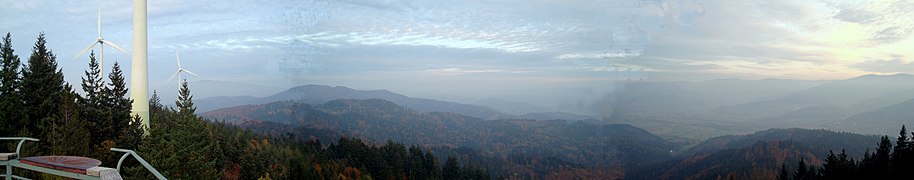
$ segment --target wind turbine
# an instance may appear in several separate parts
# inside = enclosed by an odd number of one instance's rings
[[[82,56],[97,45],[99,45],[100,50],[99,57],[99,63],[101,76],[104,77],[104,69],[103,67],[104,63],[103,58],[104,60],[104,45],[107,45],[119,51],[129,55],[126,51],[116,44],[112,42],[106,40],[101,36],[101,31],[100,8],[98,14],[98,18],[97,25],[98,35],[97,39],[76,55],[72,59],[76,59],[81,56]]]
[[[176,72],[171,76],[167,82],[169,82],[177,76],[179,80],[179,81],[184,79],[183,78],[181,74],[182,72],[187,73],[198,77],[200,76],[188,70],[182,68],[181,65],[178,53],[179,52],[175,51],[176,57],[177,66],[178,68]],[[178,84],[178,88],[180,92],[181,85],[180,81]]]
[[[148,80],[148,57],[147,24],[147,0],[134,0],[133,31],[131,70],[130,96],[133,100],[131,112],[131,116],[138,116],[142,119],[141,123],[144,130],[144,135],[149,135],[149,111]]]

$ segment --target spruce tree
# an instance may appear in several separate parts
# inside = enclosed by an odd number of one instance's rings
[[[806,164],[804,159],[801,159],[798,164],[798,166],[794,174],[793,179],[797,180],[801,180],[808,179],[809,175],[810,177],[809,170],[809,169]]]
[[[189,115],[193,115],[194,114],[196,109],[193,102],[193,97],[190,93],[186,79],[184,79],[181,87],[179,91],[179,96],[177,101],[176,102],[176,106],[181,114]]]
[[[864,176],[870,176],[874,174],[876,174],[877,170],[876,171],[875,161],[876,163],[873,153],[870,153],[870,151],[868,147],[859,163],[858,168],[858,173]]]
[[[878,146],[874,155],[873,165],[872,167],[874,171],[875,178],[880,179],[885,179],[890,177],[891,157],[890,157],[893,146],[891,142],[887,136],[883,136],[878,144]]]
[[[828,154],[826,158],[822,168],[820,172],[824,175],[824,178],[829,179],[837,179],[841,176],[838,176],[841,170],[840,171],[841,165],[841,163],[838,157],[833,151],[829,151],[829,156]]]
[[[909,169],[903,169],[902,171],[910,172],[914,172],[914,132],[911,132],[911,138],[909,138],[908,145],[908,149],[906,150],[908,153],[907,155],[908,159],[906,167]]]
[[[102,94],[101,90],[103,85],[98,62],[94,54],[93,50],[89,56],[89,67],[85,72],[85,76],[82,77],[81,87],[86,96],[79,98],[79,104],[82,106],[80,116],[88,122],[87,127],[93,130],[91,135],[92,139],[91,144],[96,145],[100,145],[102,141],[109,139],[108,133],[111,127],[106,122],[109,117],[104,115],[103,109],[108,106],[103,103]]]
[[[441,177],[446,180],[451,179],[459,179],[461,174],[461,169],[458,164],[457,159],[453,156],[449,156],[445,162],[444,166],[442,168],[442,172]]]
[[[842,148],[841,154],[838,155],[839,162],[841,162],[841,168],[840,166],[841,174],[841,178],[838,179],[859,179],[858,174],[858,163],[852,158],[848,158],[847,152],[843,149]]]
[[[0,136],[14,136],[23,129],[23,127],[27,122],[22,114],[21,108],[22,104],[22,100],[19,93],[20,89],[20,73],[19,71],[21,62],[18,56],[14,54],[14,50],[12,47],[11,34],[7,33],[0,44],[0,67],[0,115],[3,119],[3,123],[0,123]]]
[[[896,142],[892,155],[892,174],[896,177],[901,177],[907,174],[907,170],[910,170],[911,159],[909,156],[910,152],[908,152],[911,145],[909,141],[908,133],[905,126],[903,125],[899,135]]]
[[[411,146],[409,149],[409,175],[410,179],[423,179],[430,178],[431,169],[427,168],[423,163],[424,159],[424,154],[420,148],[416,146]]]
[[[170,110],[163,110],[152,115],[150,119],[149,136],[145,137],[139,149],[145,159],[148,155],[149,163],[155,165],[166,177],[178,179],[216,179],[222,172],[217,163],[220,159],[214,154],[219,148],[214,141],[212,135],[202,119],[192,114],[193,107],[191,93],[184,84],[181,95],[176,103],[180,108],[184,108],[185,112],[177,112]]]
[[[109,132],[112,138],[119,144],[129,145],[131,148],[137,142],[127,142],[136,140],[137,134],[134,134],[136,130],[136,126],[131,127],[134,117],[130,115],[133,101],[127,96],[128,89],[126,87],[126,82],[121,69],[119,63],[115,62],[108,76],[110,81],[103,91],[104,99],[108,106],[105,113],[109,118],[109,123],[113,130]],[[120,146],[126,148],[129,146]]]
[[[777,180],[789,180],[789,174],[786,167],[786,163],[782,163],[780,170],[778,173],[777,178]]]
[[[55,112],[59,110],[61,96],[66,93],[65,87],[70,86],[65,83],[62,70],[58,69],[55,55],[47,47],[44,33],[40,33],[38,37],[28,61],[28,64],[23,71],[21,92],[24,104],[21,109],[27,117],[26,130],[33,133],[35,138],[42,139],[39,143],[42,151],[50,149],[47,139],[53,123],[51,116]]]
[[[159,96],[158,97],[157,92],[155,89],[153,92],[152,98],[151,96],[149,103],[150,111],[150,116],[153,116],[153,114],[157,114],[164,110],[165,109],[163,105],[161,104],[161,100]]]
[[[135,150],[138,149],[141,144],[144,137],[145,137],[144,133],[144,129],[142,125],[142,119],[138,116],[133,116],[130,121],[127,127],[122,131],[120,140],[118,143],[118,147],[123,148]]]
[[[79,109],[75,92],[65,94],[61,95],[59,101],[61,104],[58,111],[53,115],[45,119],[55,122],[51,126],[51,131],[48,140],[51,145],[51,153],[57,155],[88,156],[90,153],[90,134],[85,125],[88,124],[80,118]]]

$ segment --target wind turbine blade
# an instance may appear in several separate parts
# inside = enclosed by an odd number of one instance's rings
[[[175,51],[176,56],[176,60],[178,68],[181,69],[181,65],[178,53],[179,52]]]
[[[167,82],[166,80],[166,83],[171,81],[174,77],[178,75],[181,71],[177,71],[176,73],[171,76],[168,80]]]
[[[106,40],[102,40],[104,44],[106,44],[117,50],[118,50],[128,55],[130,54],[127,52],[122,48],[114,43]]]
[[[97,26],[98,37],[101,37],[101,27],[100,12],[100,7],[98,10],[98,17]]]
[[[188,70],[184,69],[181,70],[184,72],[186,72],[192,75],[199,77],[200,76]]]
[[[81,51],[73,57],[74,60],[78,58],[83,55],[91,49],[95,48],[94,47],[97,43],[98,42],[94,42],[88,46]]]

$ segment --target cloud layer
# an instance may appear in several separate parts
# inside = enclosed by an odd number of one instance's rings
[[[487,76],[493,79],[481,82],[498,88],[508,84],[532,88],[554,86],[555,80],[567,80],[567,86],[591,86],[615,79],[629,71],[647,71],[658,75],[650,77],[665,80],[691,80],[734,77],[751,78],[836,79],[871,73],[909,72],[914,45],[911,35],[914,30],[914,5],[910,0],[858,1],[821,0],[805,1],[782,0],[762,1],[701,0],[594,0],[572,1],[532,0],[453,0],[431,1],[393,0],[290,0],[267,3],[252,0],[202,1],[158,0],[149,2],[151,82],[164,81],[174,70],[173,51],[180,51],[184,65],[208,79],[244,81],[279,86],[326,82],[345,85],[385,88],[383,83],[416,82],[401,87],[419,87],[424,82],[454,82],[458,84],[427,90],[458,89]],[[0,0],[0,24],[4,25],[2,30],[13,32],[17,52],[27,52],[37,32],[47,32],[53,49],[63,57],[74,54],[95,38],[96,11],[101,9],[104,37],[129,49],[131,37],[132,1],[22,1]],[[70,81],[76,81],[86,63],[73,61],[61,63]],[[119,59],[129,68],[128,56],[112,54],[107,58]]]

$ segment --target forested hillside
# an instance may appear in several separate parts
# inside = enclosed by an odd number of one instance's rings
[[[507,164],[494,167],[505,173],[512,172],[533,177],[539,177],[559,169],[560,165],[588,167],[613,166],[625,165],[629,167],[634,167],[664,160],[670,157],[670,153],[676,146],[642,129],[628,125],[600,125],[581,122],[569,122],[562,120],[486,120],[449,113],[424,113],[415,111],[381,99],[355,100],[340,99],[317,105],[294,102],[278,102],[260,105],[239,106],[205,113],[204,117],[220,121],[232,122],[263,131],[275,133],[284,133],[272,127],[278,127],[287,131],[292,129],[275,123],[291,126],[299,126],[340,132],[355,137],[361,137],[379,141],[390,140],[427,146],[468,147],[482,151],[481,156],[500,159]]]
[[[788,163],[782,164],[781,170],[779,171],[777,179],[782,180],[793,179],[797,180],[820,179],[910,179],[910,171],[914,170],[914,140],[909,136],[905,126],[902,126],[896,139],[894,145],[888,136],[883,136],[878,142],[873,151],[867,150],[862,157],[856,158],[848,154],[843,150],[839,153],[833,151],[825,158],[823,163],[809,163],[805,160],[801,159],[794,168],[788,166]],[[794,169],[795,171],[788,171],[788,168]],[[910,135],[914,136],[914,132]]]
[[[887,174],[883,176],[872,174],[876,170],[907,169],[909,165],[894,165],[902,168],[891,168],[887,165],[877,165],[887,157],[899,157],[900,159],[891,163],[906,164],[914,163],[909,159],[911,139],[907,137],[907,132],[903,129],[897,143],[902,145],[889,155],[893,145],[886,136],[861,135],[823,130],[789,129],[772,129],[748,135],[728,136],[710,139],[692,148],[690,152],[674,160],[648,166],[639,170],[626,173],[626,179],[714,179],[718,178],[729,179],[775,179],[784,174],[780,169],[790,169],[787,175],[801,174],[792,179],[865,179],[869,177],[890,177]],[[900,177],[898,173],[890,176]],[[804,165],[798,165],[801,160]]]
[[[220,97],[206,98],[201,100],[201,110],[206,111],[235,106],[267,103],[279,101],[295,101],[305,103],[324,103],[338,99],[384,99],[410,108],[422,112],[448,112],[486,119],[497,119],[510,117],[511,115],[500,112],[488,107],[429,99],[419,98],[414,98],[384,90],[357,90],[340,86],[333,87],[324,85],[305,85],[291,88],[285,91],[280,92],[267,97],[260,98],[250,97]]]

